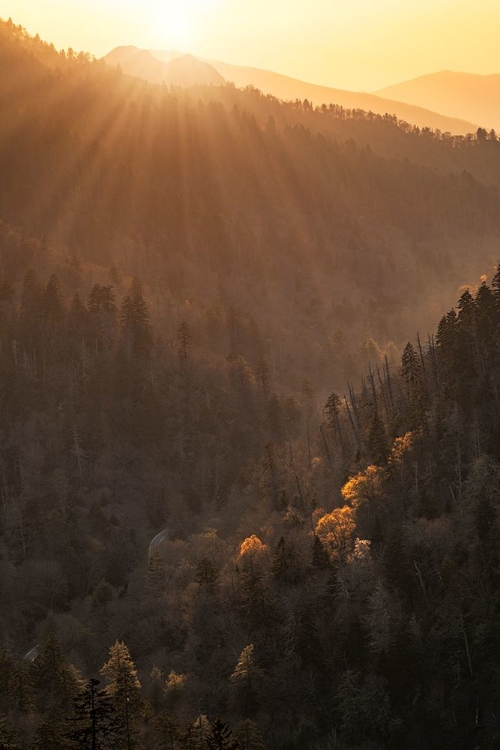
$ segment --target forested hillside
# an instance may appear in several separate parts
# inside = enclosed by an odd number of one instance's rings
[[[484,148],[495,157],[500,146],[492,136],[453,142],[359,113],[315,110],[227,87],[181,91],[143,84],[82,55],[62,54],[5,22],[0,35],[0,152],[0,749],[69,750],[101,747],[116,750],[422,750],[495,749],[500,741],[498,623],[500,444],[500,267],[495,272],[500,217],[497,192],[480,178]],[[457,169],[389,158],[348,138],[349,127],[397,134],[403,143],[427,144]],[[457,168],[464,153],[475,163],[476,177]],[[441,317],[461,284],[457,308]]]
[[[324,406],[306,381],[298,399],[276,391],[265,360],[254,371],[240,355],[208,363],[193,343],[186,322],[178,328],[175,349],[152,327],[139,280],[114,292],[111,284],[94,285],[88,299],[63,297],[60,280],[28,271],[20,284],[14,276],[43,249],[3,227],[1,239],[6,272],[1,287],[1,625],[3,644],[0,684],[2,748],[87,748],[92,725],[111,747],[190,748],[322,748],[496,748],[498,741],[498,575],[500,451],[499,365],[500,277],[462,295],[457,306],[441,320],[435,339],[406,345],[400,366],[374,365],[346,401],[333,392]],[[147,554],[152,534],[164,527],[168,538]],[[34,661],[20,658],[37,643]]]
[[[438,105],[433,111],[397,101],[397,97],[382,98],[382,95],[342,90],[305,82],[267,70],[230,64],[216,60],[205,60],[206,64],[225,81],[232,82],[238,88],[254,87],[265,93],[286,101],[291,101],[308,99],[314,105],[329,104],[333,102],[346,108],[370,111],[383,115],[387,113],[412,122],[423,127],[431,127],[464,135],[477,129],[476,120],[468,118],[462,119],[442,115]],[[132,47],[117,47],[102,58],[110,65],[118,65],[126,72],[154,83],[171,81],[170,64],[185,58],[181,53],[172,51],[146,50]],[[213,74],[208,79],[205,71],[204,79],[191,76],[191,83],[220,83]],[[204,64],[198,60],[198,66]]]
[[[463,282],[473,282],[494,266],[499,218],[498,193],[482,184],[484,163],[494,170],[500,147],[496,141],[446,142],[430,134],[410,132],[388,120],[339,110],[315,111],[306,103],[285,105],[251,91],[212,87],[184,91],[146,84],[80,55],[61,54],[7,23],[2,26],[0,53],[5,74],[0,82],[2,110],[0,141],[0,216],[13,227],[22,223],[27,232],[85,265],[116,266],[124,276],[138,275],[148,288],[159,324],[176,327],[180,322],[187,299],[192,326],[202,334],[204,312],[214,304],[226,319],[236,307],[240,316],[253,321],[273,370],[289,387],[298,388],[305,376],[320,389],[328,376],[339,387],[366,366],[373,338],[383,352],[391,341],[400,347],[410,329],[430,330],[438,318],[443,296],[451,303],[454,290]],[[413,161],[382,157],[377,152],[400,139],[417,153]],[[419,148],[441,171],[419,164]],[[472,164],[476,178],[463,171],[462,159]]]

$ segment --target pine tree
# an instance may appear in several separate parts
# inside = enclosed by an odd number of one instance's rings
[[[337,427],[340,410],[340,407],[342,402],[340,398],[336,393],[332,393],[328,398],[324,409],[326,417],[327,424],[329,428],[333,430]]]
[[[118,723],[115,710],[110,697],[105,690],[98,690],[99,681],[92,678],[85,688],[75,700],[74,713],[69,723],[69,727],[67,731],[67,739],[79,748],[91,750],[114,750],[120,737],[120,727]]]
[[[470,383],[475,376],[475,367],[477,364],[478,345],[477,334],[477,307],[476,302],[467,289],[462,295],[458,303],[458,307],[459,311],[457,323],[457,354],[461,364],[460,380],[461,379],[467,382],[466,388],[470,386]]]
[[[490,352],[493,348],[494,338],[500,322],[500,318],[494,294],[484,281],[478,289],[475,299],[477,330],[482,352],[482,365],[487,368],[490,357]]]
[[[63,712],[67,712],[72,708],[73,702],[81,687],[81,679],[76,669],[66,661],[61,645],[54,634],[49,634],[45,641],[41,646],[39,654],[33,664],[34,683],[38,696],[38,703],[42,713],[48,713],[58,708]]]
[[[188,750],[206,750],[207,746],[206,739],[211,730],[211,726],[205,714],[200,714],[186,731],[183,735],[183,746]]]
[[[408,395],[411,396],[414,394],[415,390],[420,384],[420,379],[421,375],[419,358],[417,353],[411,342],[408,342],[403,352],[401,364],[401,375],[406,386]]]
[[[258,703],[258,684],[264,674],[256,662],[254,645],[250,644],[243,649],[231,677],[231,682],[235,692],[237,702],[240,704],[243,714],[250,718],[255,713]]]
[[[214,594],[216,589],[217,582],[219,577],[219,573],[214,563],[208,558],[203,558],[197,565],[196,569],[195,580],[205,594]]]
[[[120,314],[120,321],[123,339],[129,353],[132,358],[143,358],[149,356],[152,345],[152,337],[150,323],[149,324],[150,317],[147,305],[145,300],[141,282],[136,277],[132,282],[130,291],[123,301]]]
[[[441,320],[438,326],[436,341],[436,348],[440,379],[444,395],[451,398],[456,389],[455,385],[458,360],[457,345],[458,321],[458,317],[455,310],[450,310]]]
[[[179,358],[182,364],[185,365],[188,359],[188,353],[191,341],[191,334],[189,326],[186,321],[182,321],[178,329],[177,334],[177,339],[179,343]]]
[[[316,534],[314,537],[311,566],[318,570],[327,570],[331,567],[331,563],[329,555],[324,545],[319,537]]]
[[[108,662],[102,667],[101,672],[108,682],[105,690],[110,699],[115,711],[121,730],[121,742],[115,747],[130,750],[136,745],[135,734],[135,728],[140,715],[141,708],[140,687],[136,669],[126,645],[122,642],[117,641],[110,649]]]
[[[219,717],[212,723],[210,732],[206,738],[206,743],[208,750],[238,750],[239,747],[238,742],[232,739],[232,733],[227,724]]]

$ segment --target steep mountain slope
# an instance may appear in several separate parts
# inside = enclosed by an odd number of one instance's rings
[[[147,80],[153,83],[164,83],[168,85],[187,87],[195,85],[220,85],[224,83],[224,79],[213,66],[190,55],[174,56],[165,63],[159,60],[146,50],[142,50],[132,46],[115,48],[104,58],[109,65],[119,65],[124,72]]]
[[[257,92],[207,86],[173,91],[126,75],[82,54],[62,54],[10,23],[0,23],[0,334],[0,748],[70,750],[89,746],[185,750],[240,747],[244,750],[462,750],[499,748],[500,643],[500,267],[496,267],[500,218],[499,192],[460,170],[465,157],[480,174],[485,160],[498,172],[497,138],[444,139],[385,118],[298,103],[285,104]],[[394,138],[438,166],[382,156],[363,141],[370,136],[379,146]],[[367,332],[395,336],[406,346],[382,350]],[[459,284],[469,283],[455,308],[442,317]],[[170,531],[149,556],[151,541],[166,528]],[[22,658],[38,644],[33,662]],[[413,345],[406,339],[423,326]]]
[[[77,271],[63,280],[49,272],[51,259],[44,246],[0,224],[1,281],[0,286],[0,577],[0,712],[0,746],[70,750],[87,746],[92,728],[114,748],[146,746],[193,750],[193,726],[198,747],[221,747],[221,715],[227,749],[233,733],[252,750],[317,750],[334,746],[352,750],[449,750],[499,747],[500,725],[496,711],[499,688],[500,486],[500,267],[491,284],[464,291],[455,309],[443,316],[434,339],[407,344],[400,362],[374,360],[358,388],[319,400],[307,381],[295,398],[284,394],[264,359],[254,370],[242,356],[206,357],[201,335],[193,339],[185,322],[172,334],[150,325],[148,306],[139,280],[88,285]],[[220,339],[220,318],[214,310],[203,333],[212,343]],[[100,674],[109,690],[89,699],[88,679]],[[149,543],[166,525],[170,534],[149,557]],[[127,715],[122,694],[110,688],[127,674]],[[29,268],[34,259],[46,268],[41,277]],[[21,657],[39,643],[33,663]]]
[[[227,81],[233,82],[237,87],[254,86],[266,94],[270,94],[284,100],[308,100],[315,105],[334,103],[347,109],[360,109],[384,115],[388,113],[420,127],[428,127],[457,134],[464,134],[476,131],[477,127],[469,118],[448,117],[441,114],[438,106],[424,108],[405,103],[405,99],[397,100],[397,96],[388,96],[384,97],[372,94],[346,91],[304,82],[284,75],[256,68],[238,66],[214,60],[207,60]],[[170,61],[176,52],[152,50],[152,54],[160,60]]]
[[[500,130],[500,74],[482,75],[448,71],[444,71],[420,77],[381,89],[375,93],[381,97],[393,98],[406,103],[440,111],[444,115],[470,120],[487,129],[494,128]]]
[[[116,265],[124,275],[140,275],[157,301],[153,311],[174,327],[182,318],[188,300],[191,324],[202,329],[207,309],[213,306],[234,323],[222,327],[234,350],[256,365],[262,354],[271,359],[276,376],[293,389],[307,376],[320,389],[326,376],[341,384],[364,366],[376,340],[383,351],[392,341],[399,345],[411,324],[428,330],[437,316],[446,289],[477,278],[490,267],[500,220],[497,194],[461,170],[460,153],[482,155],[484,148],[474,142],[452,147],[429,134],[407,133],[390,119],[350,115],[336,108],[314,111],[310,104],[285,104],[254,91],[244,92],[231,87],[200,87],[174,93],[80,56],[64,56],[6,23],[0,29],[0,58],[7,75],[0,79],[0,216],[14,226],[22,223],[31,234],[66,248],[85,264]],[[405,161],[382,158],[369,147],[357,147],[349,130],[360,122],[390,141],[397,134],[432,155],[435,146],[452,159],[441,172]],[[337,123],[344,132],[341,142],[332,139]],[[487,143],[488,153],[498,154],[498,143]]]

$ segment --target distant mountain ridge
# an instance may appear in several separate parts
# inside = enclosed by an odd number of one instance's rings
[[[406,103],[432,109],[439,108],[439,111],[448,116],[473,120],[486,129],[500,129],[500,74],[483,75],[450,71],[446,70],[389,86],[375,92],[378,96],[394,98]]]
[[[157,58],[150,51],[131,46],[117,47],[104,58],[108,64],[119,65],[125,73],[143,78],[153,83],[164,83],[177,86],[188,87],[195,85],[222,85],[225,81],[223,77],[213,66],[190,55],[179,54],[164,61]]]
[[[353,92],[336,89],[305,82],[280,74],[256,68],[238,66],[215,60],[201,60],[188,56],[191,61],[196,60],[199,64],[189,77],[187,83],[174,83],[178,85],[194,85],[202,83],[220,85],[225,81],[232,81],[239,89],[252,85],[266,94],[271,94],[283,100],[308,99],[312,104],[335,103],[347,109],[359,109],[383,115],[387,113],[420,127],[428,127],[457,134],[465,134],[477,131],[477,124],[466,120],[444,116],[436,112],[406,103],[390,100],[374,94]],[[137,48],[118,47],[103,58],[107,63],[113,65],[120,65],[123,71],[156,83],[162,82],[173,83],[169,78],[165,68],[159,68],[156,63],[175,68],[175,60],[185,59],[180,52],[153,50],[141,50]],[[203,71],[208,73],[208,69],[212,72],[208,80],[201,80]],[[207,70],[198,66],[208,66]],[[147,58],[142,54],[147,52]]]

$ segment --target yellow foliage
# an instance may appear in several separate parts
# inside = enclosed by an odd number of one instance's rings
[[[178,691],[184,689],[186,682],[186,674],[179,674],[172,670],[169,674],[168,679],[166,682],[166,691]]]
[[[246,538],[241,544],[239,550],[239,556],[253,555],[267,551],[267,545],[263,544],[259,538],[255,535]]]
[[[374,465],[370,465],[362,472],[351,478],[342,488],[341,493],[344,500],[355,508],[367,501],[379,495],[382,488],[383,470]]]
[[[355,512],[350,506],[346,505],[344,507],[336,509],[320,518],[316,526],[316,534],[331,551],[340,557],[344,556],[356,528],[355,517]]]
[[[398,465],[402,463],[405,455],[411,448],[413,444],[413,432],[407,432],[403,437],[399,437],[395,439],[390,455],[389,462],[394,465]]]

